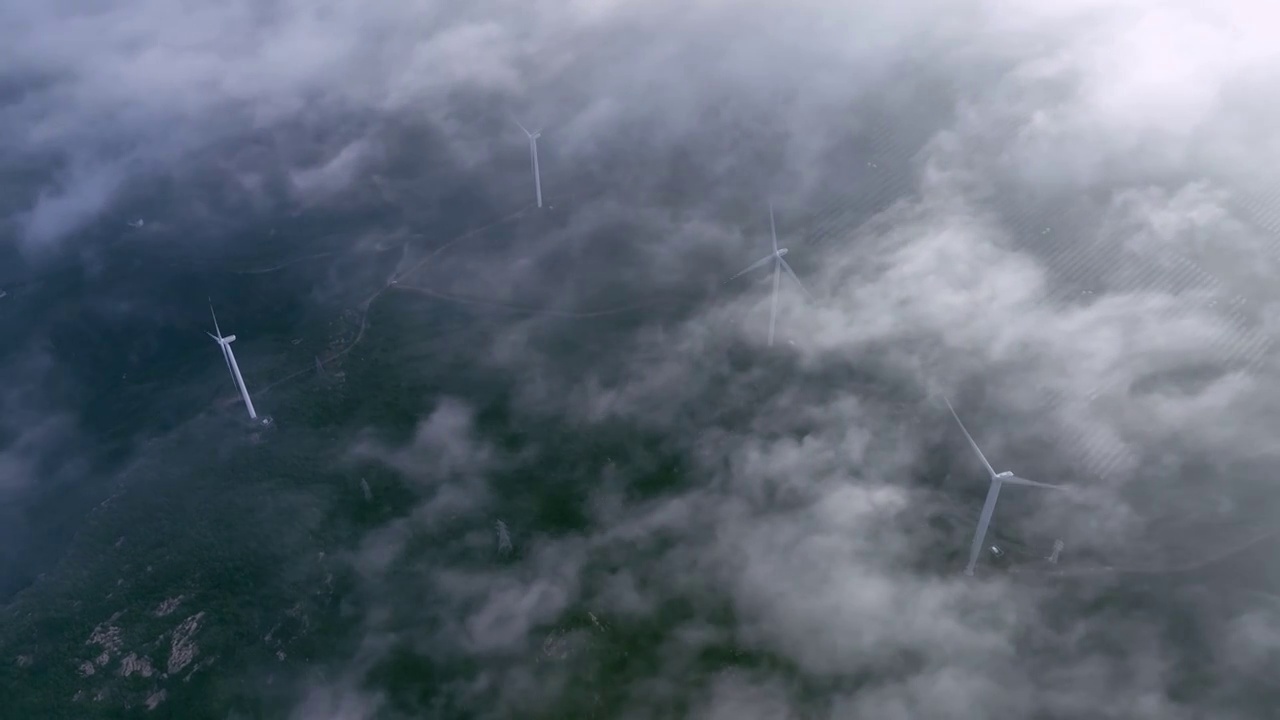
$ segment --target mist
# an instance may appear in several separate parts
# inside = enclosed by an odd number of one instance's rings
[[[0,245],[14,262],[1,278],[0,321],[20,331],[4,362],[61,377],[0,397],[8,415],[44,418],[0,427],[0,501],[19,507],[56,478],[86,477],[96,499],[196,467],[181,449],[207,434],[225,444],[199,453],[201,477],[271,467],[246,496],[273,498],[248,514],[278,545],[253,561],[286,567],[290,592],[324,576],[323,612],[341,630],[326,644],[310,629],[306,662],[236,675],[299,718],[490,717],[1250,717],[1275,700],[1274,563],[1275,364],[1276,167],[1280,54],[1269,34],[1280,13],[1263,2],[933,0],[830,2],[425,2],[59,2],[0,9]],[[210,297],[241,336],[236,355],[281,429],[252,439],[219,423],[229,386],[200,332]],[[988,538],[1012,558],[1002,566],[985,553],[974,578],[960,572],[988,481],[941,401],[948,397],[996,469],[1071,488],[1067,495],[1006,487]],[[78,306],[95,307],[95,353],[124,355],[145,386],[113,389],[149,418],[109,432],[88,419],[107,372],[87,371],[69,339],[92,331],[67,320]],[[788,259],[813,301],[783,277],[771,348],[769,272],[725,280],[770,251],[769,203]],[[526,140],[516,123],[537,129],[546,208],[535,208]],[[131,703],[180,693],[150,678]],[[204,624],[249,621],[207,609]],[[1045,563],[1056,538],[1066,543],[1060,564]],[[65,467],[42,470],[41,454],[65,458]],[[231,643],[201,656],[235,659]]]

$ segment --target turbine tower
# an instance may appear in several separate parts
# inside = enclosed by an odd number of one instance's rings
[[[773,288],[768,343],[769,347],[773,345],[780,278],[781,273],[784,269],[811,301],[815,300],[783,257],[788,253],[787,247],[779,249],[772,205],[770,202],[769,211],[773,248],[772,253],[744,269],[729,279],[730,281],[744,274],[764,266],[770,263],[774,263]]]
[[[236,339],[236,335],[222,336],[211,302],[210,307],[214,322],[216,334],[208,333],[219,345],[231,374],[248,412],[250,419],[256,419],[257,415],[231,348],[231,343]]]
[[[529,141],[530,149],[532,170],[535,182],[537,207],[541,208],[543,206],[537,150],[537,145],[536,140],[540,137],[541,129],[536,130],[531,132],[518,121],[513,118],[512,119],[526,135]]]
[[[1046,558],[1050,564],[1058,564],[1060,554],[1064,547],[1064,542],[1060,539],[1055,539],[1051,555]]]
[[[969,443],[989,474],[991,482],[972,542],[965,574],[972,576],[992,517],[1000,490],[1003,484],[1030,486],[1059,490],[1067,489],[1059,486],[1030,480],[1015,476],[1012,471],[996,473],[980,449],[959,418],[949,401],[944,397],[944,401]]]

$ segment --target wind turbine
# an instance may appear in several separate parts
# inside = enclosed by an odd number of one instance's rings
[[[965,575],[973,575],[975,565],[993,514],[999,493],[1003,484],[1031,486],[1059,490],[1066,490],[1060,486],[1030,480],[1015,476],[1012,471],[996,473],[978,446],[961,421],[948,400],[944,397],[944,401],[971,446],[990,475],[991,484],[982,509],[971,546],[969,558],[965,571]]]
[[[543,205],[542,198],[536,140],[540,137],[541,129],[536,130],[531,132],[513,117],[512,119],[528,137],[530,148],[532,169],[535,181],[537,205],[540,209]]]
[[[1051,555],[1046,558],[1050,564],[1058,564],[1060,554],[1065,545],[1062,539],[1055,539]]]
[[[216,319],[216,315],[210,302],[211,313],[215,324],[216,334],[208,333],[220,346],[225,360],[251,419],[256,419],[257,415],[237,364],[230,344],[236,339],[236,335],[222,336]]]
[[[773,346],[780,276],[784,269],[811,301],[815,300],[783,257],[788,253],[787,247],[779,249],[772,205],[770,202],[769,209],[773,249],[772,253],[744,269],[729,279],[730,281],[742,275],[774,262],[773,287],[768,345]]]

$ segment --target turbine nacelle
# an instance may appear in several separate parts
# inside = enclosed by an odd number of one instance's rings
[[[1003,479],[1013,477],[1014,473],[1011,471],[1006,471],[999,473],[995,474],[993,477],[997,479]]]
[[[788,251],[787,248],[780,248],[776,253],[777,257],[781,258],[782,257],[786,255]]]

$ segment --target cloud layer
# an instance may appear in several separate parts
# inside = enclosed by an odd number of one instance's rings
[[[1208,628],[1222,608],[1176,591],[1148,618],[1123,609],[1150,591],[1121,572],[1076,586],[999,580],[965,583],[940,558],[959,555],[983,489],[978,471],[935,402],[938,391],[954,397],[996,464],[1081,489],[1067,504],[1006,492],[999,520],[1002,536],[1036,543],[1027,554],[1046,554],[1052,536],[1067,537],[1082,570],[1099,562],[1139,569],[1193,565],[1265,522],[1269,407],[1266,310],[1275,302],[1256,268],[1273,261],[1268,238],[1242,203],[1266,175],[1242,158],[1272,152],[1252,128],[1266,123],[1252,96],[1275,68],[1263,43],[1240,26],[1241,3],[1212,16],[1170,4],[1054,4],[1031,9],[986,2],[931,24],[924,8],[865,7],[847,17],[805,6],[783,20],[777,8],[700,5],[669,22],[672,38],[645,43],[644,60],[596,69],[616,86],[639,75],[655,85],[638,103],[598,86],[562,146],[565,163],[605,134],[595,123],[630,128],[668,163],[668,146],[701,138],[702,123],[744,133],[771,182],[734,184],[746,196],[780,184],[784,233],[819,308],[785,294],[779,321],[786,349],[742,365],[734,353],[763,353],[769,288],[763,283],[630,333],[585,370],[555,352],[563,319],[534,316],[498,338],[491,361],[518,380],[514,406],[531,417],[554,416],[584,429],[618,424],[656,435],[683,462],[681,484],[656,498],[634,499],[644,463],[603,470],[588,527],[565,536],[534,537],[517,568],[470,572],[466,583],[445,569],[429,585],[450,601],[433,624],[467,628],[461,636],[427,633],[415,646],[446,647],[486,663],[458,696],[500,714],[525,705],[549,709],[575,691],[560,683],[604,660],[609,640],[683,602],[694,608],[645,649],[655,662],[612,707],[634,718],[686,712],[711,718],[751,703],[772,715],[943,717],[960,706],[977,716],[1094,713],[1143,718],[1248,711],[1237,685],[1213,681],[1190,700],[1177,689],[1204,668],[1189,645],[1169,639],[1170,618],[1185,610]],[[823,183],[875,176],[892,190],[877,203],[850,196],[831,231],[804,220]],[[477,294],[553,283],[548,267],[535,262],[496,269]],[[895,149],[859,98],[908,128],[918,103],[928,116],[919,146]],[[658,240],[628,266],[646,277],[697,253],[696,245]],[[748,262],[764,247],[760,216],[717,245],[719,254]],[[730,670],[697,681],[701,657],[724,646],[774,670]],[[1239,634],[1205,638],[1213,656],[1261,669],[1258,653]],[[702,177],[708,183],[743,173],[744,158],[731,152]],[[580,666],[548,675],[546,654],[563,642]],[[561,253],[591,233],[573,227],[533,253]],[[906,406],[874,389],[876,379],[915,388]],[[609,618],[613,630],[574,624],[575,606]],[[561,285],[559,307],[584,307],[579,284]],[[653,185],[627,177],[637,203],[656,203]],[[704,59],[682,75],[654,57]],[[937,480],[939,448],[951,450],[948,481]],[[1203,64],[1184,48],[1228,48]],[[708,200],[690,213],[708,223],[717,212]],[[716,120],[704,115],[719,103],[737,111]],[[850,153],[850,136],[870,145]],[[830,157],[858,164],[842,172]]]
[[[0,156],[37,167],[36,180],[7,202],[8,236],[28,251],[81,243],[147,182],[217,171],[245,198],[268,197],[295,211],[366,211],[381,218],[359,238],[409,238],[395,302],[386,323],[410,334],[449,313],[510,313],[482,343],[433,350],[467,379],[502,388],[498,400],[405,367],[395,372],[438,389],[408,439],[367,434],[353,442],[352,465],[385,473],[415,493],[414,509],[372,531],[346,557],[358,574],[360,646],[328,682],[305,686],[297,717],[355,718],[463,710],[477,716],[762,717],[993,717],[1244,717],[1269,688],[1214,673],[1218,662],[1252,679],[1274,668],[1274,643],[1248,630],[1261,616],[1199,595],[1166,576],[1097,571],[1101,565],[1149,571],[1208,562],[1269,527],[1273,413],[1274,237],[1269,226],[1279,58],[1267,30],[1280,15],[1261,2],[1008,2],[640,2],[363,4],[334,0],[322,3],[53,3],[1,10]],[[985,488],[979,469],[937,398],[950,396],[996,466],[1077,489],[1068,501],[1017,487],[1002,496],[994,537],[1026,568],[1065,537],[1064,566],[967,580],[955,572]],[[783,245],[817,303],[784,286],[776,347],[766,348],[770,284],[758,276],[718,283],[768,250],[766,198],[776,203]],[[541,150],[551,212],[510,216],[529,201],[525,146],[509,118],[545,128]],[[441,252],[453,210],[470,224],[513,218]],[[435,673],[426,696],[390,679],[407,665]],[[497,559],[492,527],[508,523],[516,552]],[[466,183],[483,199],[464,209],[450,192]],[[1184,619],[1202,635],[1188,641],[1171,629]],[[1222,570],[1234,582],[1258,569]]]

